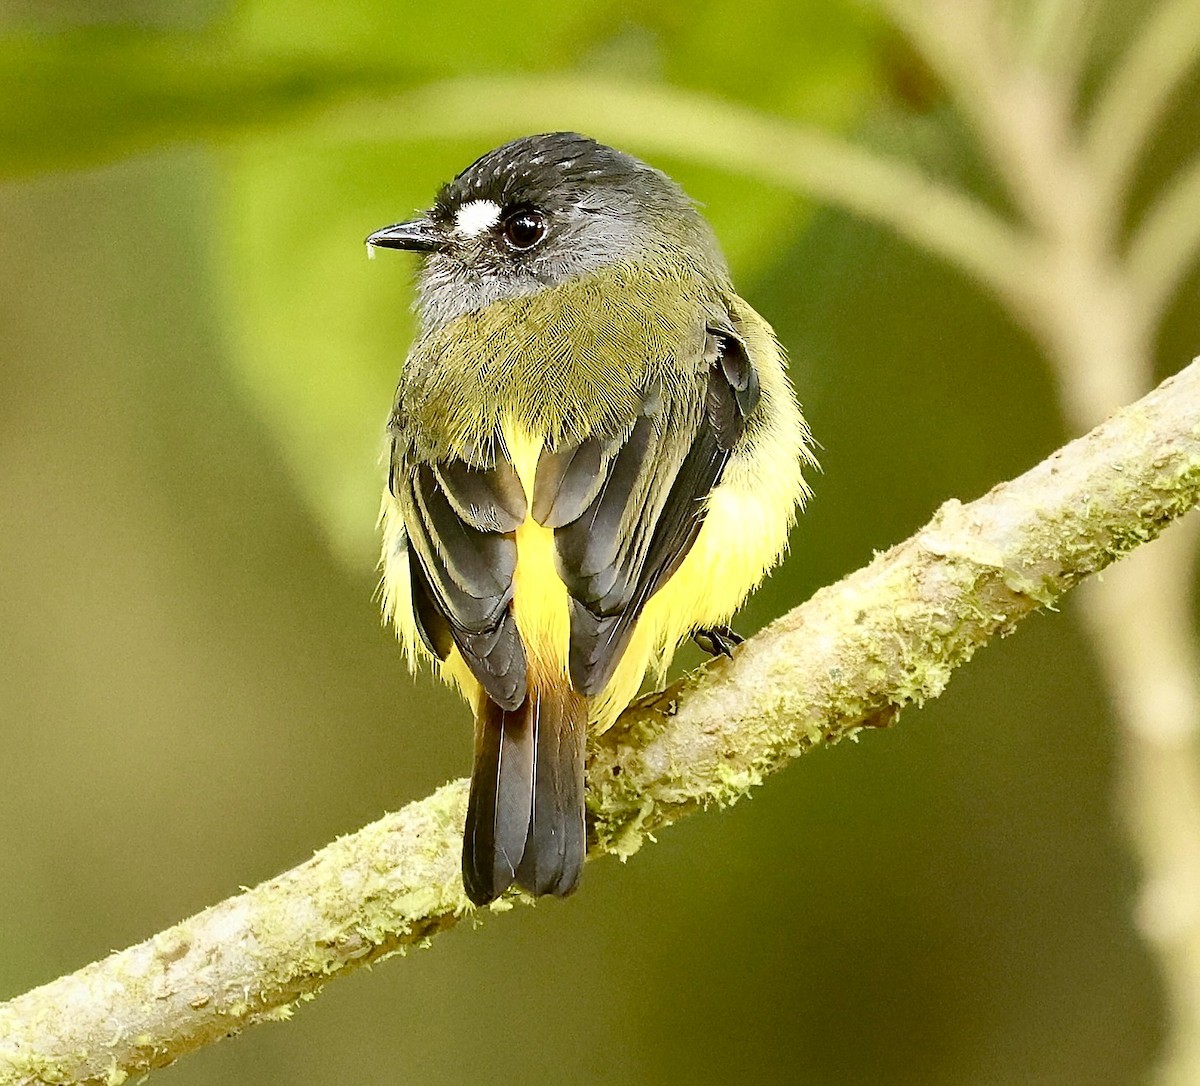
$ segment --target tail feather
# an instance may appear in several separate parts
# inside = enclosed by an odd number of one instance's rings
[[[533,715],[535,738],[535,765],[533,798],[528,834],[523,857],[515,875],[518,884],[534,895],[551,894],[566,895],[576,888],[580,877],[585,851],[584,801],[584,760],[586,713],[584,699],[567,689],[554,701],[543,695]]]
[[[464,838],[463,875],[467,896],[479,906],[501,895],[514,881],[533,894],[569,894],[578,883],[584,859],[583,766],[587,702],[563,683],[541,689],[534,687],[519,708],[505,710],[484,695],[476,719],[475,757]]]
[[[534,736],[529,715],[524,711],[529,699],[514,711],[504,710],[484,694],[475,727],[475,755],[464,836],[463,869],[464,885],[469,898],[478,905],[494,899],[512,882],[524,851],[531,811],[535,756]]]

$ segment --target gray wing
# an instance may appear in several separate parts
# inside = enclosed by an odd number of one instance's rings
[[[558,571],[570,594],[570,678],[577,691],[590,697],[601,692],[615,671],[644,605],[684,561],[702,527],[708,494],[717,483],[759,397],[758,379],[744,345],[730,326],[723,324],[707,329],[704,369],[695,375],[695,385],[667,396],[656,390],[646,390],[641,412],[622,436],[608,439],[596,437],[544,454],[537,467],[532,516],[555,531]]]
[[[512,611],[513,580],[516,564],[515,532],[527,513],[524,493],[512,464],[500,456],[488,467],[475,467],[458,458],[406,465],[394,440],[389,488],[400,505],[409,539],[409,561],[414,619],[423,643],[443,661],[455,646],[491,699],[504,709],[514,710],[523,702],[527,691],[525,654]]]

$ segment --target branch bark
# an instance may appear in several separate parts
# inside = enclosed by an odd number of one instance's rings
[[[747,642],[732,661],[718,661],[634,707],[593,746],[588,772],[594,853],[633,854],[652,832],[693,811],[732,803],[797,754],[894,721],[901,708],[940,695],[953,671],[989,640],[1145,541],[1200,501],[1200,359],[1146,397],[1026,473],[969,505],[948,501],[924,529],[834,586],[825,589]],[[460,835],[465,805],[465,781],[456,781],[320,851],[311,860],[137,945],[0,1005],[0,1086],[122,1082],[259,1021],[289,1017],[293,1003],[312,997],[330,977],[427,943],[470,911],[459,876]],[[523,898],[510,897],[492,908],[500,912]]]

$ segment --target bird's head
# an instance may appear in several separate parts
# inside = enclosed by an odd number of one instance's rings
[[[557,132],[520,138],[483,155],[442,188],[432,208],[419,218],[378,230],[366,239],[369,246],[413,250],[424,255],[419,282],[419,309],[425,327],[434,327],[506,299],[532,294],[613,263],[674,261],[719,278],[725,275],[724,263],[712,234],[680,187],[664,174],[633,157],[577,134]]]

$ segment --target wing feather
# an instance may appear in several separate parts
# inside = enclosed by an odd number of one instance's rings
[[[526,511],[525,495],[516,471],[507,460],[501,458],[490,468],[474,467],[459,459],[438,461],[430,467],[440,489],[455,512],[464,522],[480,531],[506,533],[515,531],[525,519]]]
[[[619,441],[608,441],[592,436],[577,444],[558,451],[546,451],[540,459],[535,479],[532,513],[535,520],[548,528],[559,528],[579,518],[595,499],[607,476],[607,470],[613,449],[619,446]]]
[[[491,699],[504,710],[516,710],[527,694],[526,658],[511,607],[516,559],[515,527],[524,519],[525,500],[514,470],[506,460],[484,469],[458,461],[423,462],[405,471],[394,464],[390,482],[399,501],[410,540],[410,570],[416,626],[426,646],[443,660],[454,645]]]
[[[583,695],[598,695],[612,677],[644,606],[684,561],[703,525],[708,495],[716,485],[758,399],[758,379],[741,339],[723,324],[707,331],[704,358],[708,365],[698,373],[693,386],[664,395],[662,389],[647,390],[642,411],[618,449],[605,459],[581,445],[544,455],[537,472],[535,512],[553,513],[558,570],[571,598],[569,669],[573,686]],[[570,495],[559,502],[558,493],[570,479]],[[585,508],[576,511],[584,495],[593,495]],[[590,481],[583,478],[587,467],[595,474]],[[565,520],[566,512],[578,512],[572,520]]]

